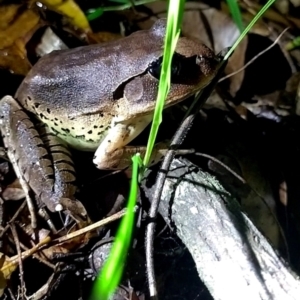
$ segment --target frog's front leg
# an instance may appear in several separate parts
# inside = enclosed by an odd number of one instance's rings
[[[101,143],[97,150],[96,150],[93,162],[100,169],[124,169],[132,164],[131,158],[135,153],[139,153],[143,156],[146,150],[146,147],[127,146],[135,137],[139,135],[152,120],[152,115],[147,115],[128,121],[121,120],[114,118],[111,123],[111,127],[107,135]],[[158,162],[164,155],[168,146],[166,143],[159,143],[154,149],[151,158],[151,164]]]
[[[152,115],[145,115],[147,116],[138,117],[127,121],[123,119],[117,118],[113,118],[111,122],[110,128],[106,136],[99,146],[95,153],[93,161],[97,168],[102,169],[121,169],[127,167],[131,164],[131,157],[135,148],[126,146],[129,143],[144,130],[146,126],[150,123],[152,119]]]

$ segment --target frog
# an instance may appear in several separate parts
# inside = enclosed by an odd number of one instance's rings
[[[21,84],[13,98],[9,96],[3,98],[0,102],[0,115],[1,121],[0,128],[4,137],[12,137],[8,114],[26,113],[30,117],[21,117],[27,122],[33,117],[44,125],[43,130],[47,130],[52,139],[57,139],[54,144],[78,149],[84,151],[94,151],[93,162],[98,169],[119,169],[128,163],[133,148],[128,144],[144,130],[152,120],[156,101],[163,54],[166,25],[166,19],[158,19],[150,29],[137,31],[120,40],[70,49],[54,51],[44,56],[34,65]],[[198,92],[210,83],[215,75],[221,58],[201,42],[192,38],[179,37],[172,62],[170,90],[165,101],[165,108],[169,107],[178,103]],[[27,151],[34,148],[33,140],[38,139],[37,147],[44,150],[40,136],[46,135],[35,129],[35,122],[27,124],[35,132],[30,137],[16,139],[23,142],[23,148],[28,141],[33,143]],[[65,208],[60,199],[62,193],[53,201],[42,200],[51,211],[57,211]],[[22,176],[20,168],[15,172],[21,177],[29,189],[32,185],[29,179]],[[70,168],[71,162],[68,150],[58,150],[66,154],[67,159],[64,158]],[[15,126],[19,136],[24,136],[25,129]],[[34,155],[34,166],[41,164],[38,155]],[[53,157],[49,160],[48,152],[44,155],[49,161],[54,161]],[[17,148],[22,145],[13,146],[13,152]],[[15,125],[22,121],[15,120]],[[52,168],[46,164],[45,168]],[[138,150],[143,152],[144,147]],[[17,160],[14,165],[18,165]]]

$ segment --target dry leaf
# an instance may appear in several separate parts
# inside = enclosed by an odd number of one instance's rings
[[[0,6],[0,16],[1,14],[0,23],[0,49],[4,49],[9,47],[13,45],[18,38],[23,38],[30,32],[35,29],[39,22],[39,15],[32,10],[25,10],[20,13],[21,5],[7,5],[5,6]]]
[[[50,27],[48,27],[45,31],[42,37],[40,42],[36,47],[35,51],[38,56],[41,57],[56,50],[68,49],[68,48],[64,42],[56,35]]]
[[[96,44],[113,41],[121,38],[123,37],[119,34],[117,34],[109,32],[105,32],[101,31],[96,33],[91,32],[87,34],[87,39],[90,45],[91,44]]]
[[[2,296],[6,287],[6,282],[11,276],[18,266],[19,260],[19,256],[17,255],[13,257],[10,258],[2,253],[0,253],[0,297]],[[26,259],[27,258],[33,254],[42,246],[50,242],[50,238],[48,237],[32,248],[26,251],[25,251],[21,254],[22,260]]]
[[[0,66],[1,68],[10,70],[13,73],[26,76],[27,74],[31,68],[31,65],[27,58],[26,53],[25,45],[23,44],[19,41],[18,41],[9,47],[2,50],[0,50]]]
[[[77,4],[72,0],[42,0],[41,2],[45,5],[51,10],[55,11],[67,17],[73,25],[87,32],[92,30],[90,29],[89,23],[86,17]]]
[[[8,280],[13,272],[14,272],[18,265],[16,264],[10,264],[9,259],[10,258],[2,253],[0,253],[0,292],[0,296],[2,296],[6,287],[7,283],[7,278]]]
[[[22,75],[26,75],[30,69],[31,65],[27,58],[27,55],[25,45],[27,41],[39,26],[39,15],[31,10],[21,10],[24,8],[19,5],[6,5],[4,6],[0,6],[0,16],[1,14],[0,23],[0,67],[4,69],[9,69],[11,72]]]
[[[25,194],[20,184],[18,179],[16,179],[13,183],[9,184],[4,190],[2,194],[3,201],[4,200],[20,200],[24,198],[25,198]]]
[[[75,250],[87,244],[94,235],[94,233],[92,232],[88,232],[84,234],[76,237],[71,240],[46,248],[41,251],[48,259],[52,259],[54,254],[60,253],[61,254],[65,254]],[[75,227],[74,229],[69,232],[71,232],[76,231]]]
[[[290,0],[290,1],[295,7],[299,7],[300,5],[300,0]]]

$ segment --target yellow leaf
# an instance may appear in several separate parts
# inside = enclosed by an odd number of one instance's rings
[[[71,23],[75,26],[85,31],[89,31],[91,30],[89,24],[89,23],[86,17],[77,4],[72,0],[42,0],[41,2],[47,6],[50,10],[53,10],[69,18]]]

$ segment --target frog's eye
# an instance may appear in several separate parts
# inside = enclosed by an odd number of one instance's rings
[[[197,55],[196,58],[196,62],[199,66],[200,64],[200,63],[204,61],[204,57],[201,55]]]
[[[158,79],[160,78],[160,74],[162,65],[162,57],[159,58],[151,63],[148,68],[148,72],[153,76]]]
[[[192,72],[194,71],[196,66],[197,66],[196,61],[196,57],[190,57],[188,58],[184,56],[177,53],[174,53],[172,61],[171,70],[171,82],[175,83],[184,77],[189,76],[192,70]],[[158,79],[159,79],[162,66],[162,57],[161,57],[156,60],[157,61],[152,62],[148,68],[148,72],[153,76]]]
[[[172,61],[171,70],[171,80],[175,78],[175,79],[179,77],[181,74],[182,67],[185,59],[186,58],[177,53],[174,53]],[[155,61],[150,64],[148,68],[148,72],[153,76],[158,79],[160,78],[160,76],[162,65],[162,56]]]
[[[181,75],[182,71],[182,68],[184,64],[185,57],[182,56],[176,53],[174,53],[172,61],[171,70],[171,78],[177,78]]]

